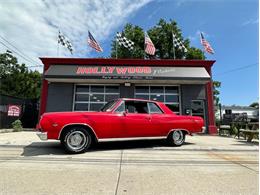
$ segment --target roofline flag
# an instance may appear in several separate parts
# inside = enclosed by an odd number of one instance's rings
[[[88,41],[89,46],[96,50],[98,52],[103,52],[103,49],[102,48],[95,39],[92,34],[88,31],[88,38],[87,43]]]
[[[150,55],[154,55],[155,53],[156,48],[155,47],[148,34],[147,33],[146,31],[145,33],[145,52]]]
[[[58,49],[57,53],[59,56],[59,44],[60,44],[65,47],[69,50],[72,55],[73,53],[73,47],[71,41],[63,34],[59,31],[58,36]]]
[[[203,33],[202,32],[200,33],[201,43],[204,48],[204,51],[210,53],[210,54],[214,54],[214,50],[213,49],[209,43],[204,37]]]
[[[184,51],[184,53],[187,53],[188,51],[180,37],[177,37],[172,31],[172,39],[173,43],[172,41],[173,46],[173,50],[174,60],[176,57],[175,52],[175,48],[179,49],[180,50]]]
[[[117,32],[116,36],[116,40],[120,46],[124,46],[126,48],[130,50],[133,50],[134,48],[134,42],[122,35],[121,33]]]

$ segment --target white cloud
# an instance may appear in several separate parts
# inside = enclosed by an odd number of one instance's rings
[[[189,35],[188,37],[189,41],[190,39],[191,45],[195,43],[197,43],[198,40],[200,40],[200,32],[202,31],[198,30],[192,35]],[[204,34],[205,37],[207,35],[203,32],[201,32]]]
[[[89,53],[90,49],[86,44],[87,36],[87,31],[90,30],[95,38],[97,40],[101,43],[112,40],[107,40],[108,36],[114,32],[118,26],[126,22],[127,18],[152,0],[113,0],[109,1],[103,0],[35,0],[26,1],[12,0],[10,1],[0,1],[0,24],[1,28],[0,35],[11,42],[24,53],[40,63],[39,56],[47,56],[52,57],[57,56],[57,41],[58,29],[72,41],[75,51],[73,57],[82,57]],[[60,47],[60,56],[70,56],[69,52],[66,48]],[[3,52],[7,49],[0,44],[0,52]],[[20,62],[24,62],[31,65],[23,59],[17,56]]]
[[[242,23],[242,27],[243,26],[254,24],[258,24],[259,23],[259,19],[254,19],[252,18]]]

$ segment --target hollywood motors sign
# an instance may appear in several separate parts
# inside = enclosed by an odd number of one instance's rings
[[[106,66],[103,66],[99,67],[78,67],[76,73],[77,75],[94,74],[103,74],[110,75],[108,74],[115,75],[124,75],[141,74],[148,74],[148,75],[152,73],[152,71],[151,67],[122,67]]]

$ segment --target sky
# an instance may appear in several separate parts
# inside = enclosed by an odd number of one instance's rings
[[[203,49],[200,43],[199,32],[203,32],[207,40],[211,45],[215,51],[214,55],[206,54],[207,60],[216,60],[212,70],[213,80],[221,81],[220,96],[220,102],[224,105],[238,105],[245,106],[249,105],[253,102],[259,101],[259,27],[259,6],[257,0],[87,0],[29,0],[25,1],[15,0],[0,0],[0,53],[4,52],[8,49],[13,51],[14,55],[18,58],[19,62],[31,66],[30,69],[42,72],[42,67],[32,67],[36,65],[43,65],[38,57],[73,57],[92,58],[104,56],[106,57],[110,56],[111,43],[117,31],[122,31],[126,23],[131,23],[139,26],[145,30],[148,30],[157,24],[160,18],[167,20],[175,20],[181,29],[184,39],[189,38],[191,46]],[[65,48],[61,46],[58,49],[57,38],[59,29],[71,42],[74,49],[73,55]],[[89,30],[103,48],[104,53],[97,53],[87,45],[87,40]]]

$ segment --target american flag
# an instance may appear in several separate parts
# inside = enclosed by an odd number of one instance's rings
[[[200,33],[201,37],[201,43],[203,46],[205,51],[211,54],[214,54],[214,50],[213,49],[209,43],[204,37],[202,33]]]
[[[150,55],[154,55],[155,54],[155,50],[156,50],[154,45],[149,36],[146,32],[145,34],[145,52]]]
[[[96,40],[94,38],[90,32],[88,30],[88,42],[89,46],[96,50],[98,52],[103,52],[103,50]]]

